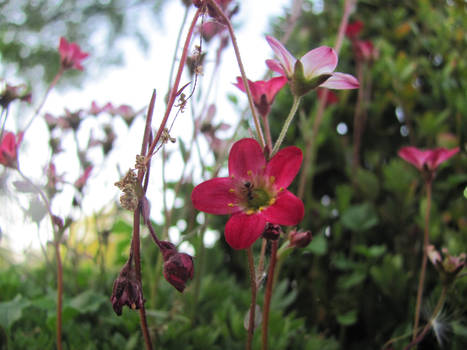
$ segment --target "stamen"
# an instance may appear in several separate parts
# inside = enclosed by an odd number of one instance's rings
[[[229,190],[230,193],[234,193],[235,191],[235,189],[231,188]]]
[[[270,178],[269,179],[271,184],[273,184],[275,181],[275,177],[274,176],[270,176]]]
[[[253,173],[252,174],[252,170],[248,170],[247,173],[247,175],[251,177]]]
[[[234,207],[234,205],[235,204],[231,203],[226,204],[229,206],[227,207]]]
[[[247,215],[251,215],[255,213],[255,210],[251,209],[248,209],[246,212]]]

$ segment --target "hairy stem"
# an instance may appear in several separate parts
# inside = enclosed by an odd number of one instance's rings
[[[269,265],[268,275],[265,296],[263,308],[262,335],[262,350],[268,350],[268,326],[270,306],[273,288],[274,279],[274,275],[276,264],[277,259],[278,241],[274,239],[271,244],[271,259]]]
[[[294,99],[292,107],[285,121],[278,138],[272,150],[271,155],[272,156],[278,151],[283,141],[297,110],[300,103],[301,97],[294,96]]]
[[[417,330],[419,325],[420,313],[421,306],[422,304],[425,275],[427,262],[427,248],[429,244],[429,226],[431,206],[431,195],[432,185],[431,180],[427,180],[426,183],[427,201],[426,205],[425,224],[424,232],[423,249],[422,262],[420,271],[418,288],[417,293],[417,297],[416,306],[414,318],[413,333],[412,340],[414,342],[417,337]]]
[[[249,269],[250,278],[251,294],[251,301],[249,317],[248,332],[247,342],[246,346],[246,350],[251,350],[252,343],[255,325],[256,298],[257,291],[256,284],[255,270],[253,254],[251,246],[247,250],[248,263]]]

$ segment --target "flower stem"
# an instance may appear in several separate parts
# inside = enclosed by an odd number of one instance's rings
[[[247,339],[246,350],[251,350],[252,343],[255,325],[256,298],[257,290],[256,283],[254,260],[251,246],[247,250],[248,263],[249,269],[250,278],[251,294],[251,301],[249,318],[248,331],[248,337]]]
[[[268,350],[268,329],[269,313],[272,294],[274,279],[274,275],[276,264],[277,259],[278,241],[274,239],[271,244],[271,259],[269,264],[268,277],[267,282],[264,302],[263,309],[262,334],[262,350]]]
[[[324,112],[328,93],[326,89],[319,100],[318,107],[313,125],[311,137],[307,140],[303,159],[303,163],[308,165],[301,171],[300,176],[297,194],[299,198],[303,198],[307,181],[310,176],[310,184],[312,184],[312,180],[317,137],[324,114]],[[342,16],[336,41],[334,47],[337,54],[339,53],[344,37],[345,31],[347,27],[350,14],[357,1],[358,0],[345,0],[344,7],[344,13]],[[311,193],[311,187],[308,192]]]
[[[263,149],[266,145],[263,133],[261,127],[260,121],[256,112],[254,105],[253,99],[245,71],[242,61],[235,34],[229,18],[226,16],[215,0],[207,0],[209,4],[215,9],[218,14],[222,19],[224,23],[227,27],[230,35],[238,65],[241,73],[243,83],[248,97],[248,101],[255,125],[256,131],[258,135],[260,145]]]
[[[301,97],[294,96],[294,99],[292,107],[286,120],[284,124],[277,140],[271,153],[271,156],[275,154],[279,149],[287,132],[288,128],[289,128],[294,116],[295,116],[297,110],[300,103]]]
[[[422,303],[424,282],[427,262],[427,248],[429,244],[429,226],[431,206],[431,200],[432,184],[430,180],[426,180],[426,186],[427,198],[425,220],[424,236],[423,245],[423,251],[422,262],[417,293],[416,309],[415,310],[413,332],[412,341],[415,341],[417,337],[417,331],[419,323],[421,305]]]
[[[161,122],[160,126],[154,139],[150,146],[147,154],[148,160],[152,157],[155,148],[159,141],[161,137],[169,116],[174,103],[177,96],[178,87],[180,83],[181,77],[186,61],[188,54],[188,50],[192,35],[193,35],[194,28],[201,13],[201,7],[196,12],[193,18],[186,38],[181,57],[177,73],[174,84],[170,92],[166,110],[163,118]]]
[[[436,306],[429,320],[423,329],[415,339],[404,348],[404,350],[408,350],[410,349],[415,345],[422,341],[426,334],[429,330],[434,320],[438,315],[444,303],[446,297],[447,287],[448,286],[443,286],[443,288],[441,294],[439,298]]]
[[[49,94],[58,82],[62,75],[63,75],[64,71],[63,67],[60,67],[59,71],[57,73],[47,89],[40,103],[36,109],[33,115],[26,126],[23,131],[26,132],[26,131],[31,125],[34,120],[39,114],[48,97]]]

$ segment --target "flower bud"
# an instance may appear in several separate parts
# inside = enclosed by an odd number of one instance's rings
[[[438,271],[442,280],[443,284],[448,285],[452,283],[456,278],[458,274],[466,265],[466,255],[467,254],[463,253],[458,256],[454,256],[450,255],[447,249],[443,247],[442,251],[444,258],[441,255],[435,248],[432,244],[427,247],[427,253],[428,257]]]
[[[163,240],[160,245],[164,260],[163,273],[166,280],[176,288],[179,292],[183,292],[186,286],[187,281],[193,279],[194,271],[193,258],[187,254],[178,252],[173,244]]]
[[[262,234],[263,238],[270,240],[275,240],[279,239],[280,235],[282,232],[281,226],[276,224],[267,223]]]
[[[310,231],[297,231],[295,230],[289,233],[289,246],[292,247],[304,248],[305,247],[312,241],[312,232]]]
[[[129,263],[127,262],[122,269],[118,277],[115,281],[113,286],[113,290],[111,298],[112,305],[115,312],[119,317],[122,313],[122,307],[126,305],[130,308],[134,310],[139,309],[143,306],[143,300],[141,284],[136,278],[134,270],[131,268]]]

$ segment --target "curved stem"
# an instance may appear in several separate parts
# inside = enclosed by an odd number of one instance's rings
[[[277,240],[273,240],[271,244],[271,260],[269,266],[265,297],[263,308],[262,334],[262,350],[268,350],[268,329],[269,313],[272,294],[274,279],[275,270],[277,258],[278,242]]]
[[[413,333],[412,342],[417,338],[417,331],[419,323],[421,305],[422,303],[424,282],[427,262],[427,249],[429,242],[429,226],[431,206],[431,191],[432,187],[430,179],[426,183],[427,201],[426,205],[425,224],[424,233],[422,262],[417,293],[417,298],[414,319]]]
[[[207,0],[209,5],[213,7],[221,18],[222,18],[223,22],[227,27],[230,35],[238,65],[241,73],[243,83],[248,97],[248,101],[255,125],[261,147],[264,149],[266,145],[260,122],[254,106],[254,104],[250,88],[248,83],[247,78],[242,61],[235,34],[229,18],[225,15],[221,8],[218,5],[215,0]]]
[[[272,150],[271,155],[272,156],[278,151],[281,145],[289,127],[295,115],[297,110],[300,103],[301,97],[294,96],[294,99],[292,107],[283,126],[278,138]]]
[[[248,337],[247,339],[246,350],[251,350],[252,343],[255,325],[256,298],[257,290],[256,283],[254,260],[251,246],[247,250],[248,263],[249,269],[250,278],[251,294],[251,301],[249,318],[248,331]]]

